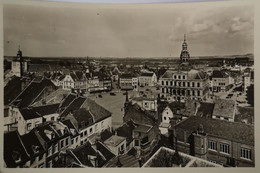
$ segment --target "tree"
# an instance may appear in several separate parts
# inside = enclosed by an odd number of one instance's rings
[[[254,106],[254,85],[250,85],[247,89],[246,94],[247,97],[246,97],[248,104],[250,104],[253,108]]]

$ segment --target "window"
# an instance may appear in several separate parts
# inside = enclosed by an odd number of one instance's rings
[[[251,150],[249,149],[244,148],[240,148],[240,157],[243,158],[251,160]]]
[[[164,120],[166,120],[166,117],[164,117]]]
[[[51,121],[54,121],[55,119],[55,117],[51,117]]]
[[[74,143],[74,139],[71,139],[71,143],[73,146]]]
[[[78,137],[76,137],[76,142],[78,142]]]
[[[221,152],[229,154],[229,145],[228,144],[220,143],[220,152]]]
[[[164,81],[162,81],[162,85],[164,85]]]
[[[198,87],[200,87],[200,83],[198,81],[197,86]]]
[[[164,93],[164,88],[162,88],[162,93]]]
[[[55,144],[53,152],[54,153],[58,152],[58,144]]]
[[[52,152],[52,148],[50,147],[48,150],[47,156],[50,156]]]
[[[32,123],[27,123],[27,129],[28,131],[31,130],[32,126]]]
[[[62,140],[61,143],[61,148],[65,147],[64,146],[64,140]]]
[[[168,86],[168,81],[166,81],[166,85]]]
[[[135,140],[135,146],[139,146],[139,140]]]
[[[179,74],[178,79],[181,79],[181,76]]]
[[[209,140],[208,143],[208,149],[213,150],[217,151],[215,150],[217,150],[217,145],[215,141],[213,141]]]
[[[170,81],[170,86],[174,85],[173,84],[173,81]]]
[[[185,79],[185,76],[183,74],[183,79]]]
[[[177,82],[175,80],[174,82],[174,86],[177,86]]]
[[[69,143],[69,138],[66,138],[65,143],[66,143],[66,147]]]
[[[195,83],[193,81],[192,83],[192,87],[195,87]]]
[[[120,150],[123,151],[124,149],[124,145],[125,144],[121,145]]]
[[[80,137],[83,137],[83,132],[81,132],[80,135]]]
[[[183,82],[183,87],[185,87],[185,82]]]
[[[90,128],[90,134],[92,134],[93,130],[94,129]]]
[[[200,96],[200,91],[198,90],[197,92],[197,96]]]
[[[176,79],[176,75],[174,75],[174,79]]]
[[[84,131],[84,136],[87,136],[87,131],[88,130]]]
[[[190,82],[187,82],[188,87],[190,87]]]

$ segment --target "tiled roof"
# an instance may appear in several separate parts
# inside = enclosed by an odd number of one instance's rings
[[[254,124],[254,108],[252,107],[237,107],[237,109],[235,117],[235,122],[238,122],[250,124]]]
[[[44,80],[40,82],[32,82],[23,90],[21,94],[19,94],[17,98],[11,103],[14,105],[23,108],[23,107],[27,107],[33,103],[40,95],[43,91],[44,91],[45,87],[51,87],[55,88],[54,84],[49,80]]]
[[[167,71],[159,78],[166,79],[171,78],[172,80],[174,72],[172,71]]]
[[[214,111],[213,109],[213,115],[216,116],[220,116],[229,118],[233,118],[236,108],[236,104],[234,100],[217,99],[215,101]]]
[[[131,120],[135,122],[136,123],[140,124],[155,125],[156,123],[156,121],[154,117],[155,115],[153,114],[149,111],[142,110],[137,104],[133,104],[135,105],[130,105],[128,106],[128,110],[124,116],[124,118],[123,116],[124,121],[128,121]]]
[[[26,162],[29,158],[29,154],[23,144],[20,136],[18,132],[16,131],[12,131],[14,132],[5,133],[4,136],[4,160],[6,165],[10,168],[14,168],[21,163],[22,163]],[[16,163],[14,158],[15,156],[15,155],[19,157],[20,155],[21,161],[17,163]]]
[[[130,79],[134,77],[132,74],[128,73],[123,73],[125,74],[121,74],[120,77],[121,78],[123,78]]]
[[[214,107],[214,103],[211,103],[201,102],[196,115],[199,116],[208,117],[212,117],[212,115]]]
[[[64,117],[68,115],[69,113],[74,112],[80,109],[83,103],[85,102],[86,98],[84,97],[78,97],[72,101],[66,108],[63,112],[62,111],[61,117]]]
[[[104,160],[99,154],[97,158],[98,159],[98,163],[99,167],[102,167],[104,165],[110,160],[116,156],[101,142],[99,140],[96,144],[96,147],[98,151],[100,151],[105,158]]]
[[[40,106],[45,105],[42,103],[46,102],[44,103],[48,105],[50,104],[53,104],[62,103],[63,99],[65,101],[66,96],[68,96],[70,92],[69,90],[65,90],[61,88],[58,88],[58,89],[50,93],[49,95],[45,96],[45,98],[35,102],[35,103],[32,104],[32,106]]]
[[[60,104],[52,104],[54,105],[49,105],[41,106],[37,107],[27,108],[20,109],[20,112],[24,119],[27,120],[41,117],[43,116],[52,114],[57,113],[59,105]]]
[[[204,74],[204,72],[193,69],[189,71],[188,74],[188,78],[187,76],[188,80],[200,79],[199,80],[207,79],[206,78],[207,76],[205,72]]]
[[[116,147],[117,146],[123,142],[126,138],[124,137],[119,136],[115,135],[112,136],[106,140],[104,142],[105,145],[108,145]]]
[[[111,137],[113,135],[111,131],[110,133],[110,131],[106,129],[107,130],[102,131],[100,135],[101,135],[101,140],[104,141]],[[119,134],[119,136],[120,136],[120,135]]]
[[[22,90],[21,89],[22,82],[19,77],[13,76],[11,79],[4,88],[4,105],[8,105],[10,103],[20,94]]]
[[[132,122],[131,120],[126,122],[121,126],[116,129],[116,131],[118,136],[126,137],[126,139],[127,145],[132,142],[133,138],[132,133],[134,128],[136,127],[133,121]]]
[[[45,152],[45,148],[44,147],[39,140],[33,129],[32,131],[22,136],[21,135],[22,142],[23,140],[23,145],[24,145],[27,151],[30,156],[37,155],[41,153]],[[37,153],[36,154],[33,148],[36,147],[37,147],[37,148],[39,152]]]
[[[87,110],[83,108],[81,108],[77,110],[73,113],[73,116],[77,121],[79,128],[79,129],[87,127],[93,124],[94,123],[93,118],[90,112]],[[83,127],[82,124],[82,123],[84,123]]]
[[[87,143],[77,148],[72,151],[80,162],[84,165],[91,167],[92,167],[96,166],[92,164],[89,159],[88,156],[96,156],[97,154],[97,153],[93,148],[89,142],[87,142]]]
[[[64,108],[68,106],[73,100],[77,98],[77,95],[72,93],[71,92],[68,96],[67,94],[67,97],[65,97],[61,104],[61,107]]]
[[[81,108],[85,108],[85,109],[90,111],[91,115],[93,115],[94,122],[98,122],[106,118],[111,116],[111,112],[110,112],[100,105],[98,104],[93,100],[89,98],[87,98],[84,102]]]
[[[175,102],[171,102],[168,106],[170,108],[173,113],[177,113],[177,108],[179,110],[184,108],[185,106],[185,104],[180,102],[174,101]]]
[[[152,77],[154,73],[141,73],[142,74],[139,76],[143,77],[141,76],[146,77]]]
[[[232,122],[215,119],[196,116],[191,116],[183,121],[176,125],[176,128],[181,130],[184,129],[188,131],[191,133],[197,130],[201,123],[201,125],[203,125],[204,132],[208,134],[209,135],[215,136],[221,138],[225,138],[230,140],[234,140],[246,143],[250,143],[252,146],[254,143],[254,126],[241,123]]]

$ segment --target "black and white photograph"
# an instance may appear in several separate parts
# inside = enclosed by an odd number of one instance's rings
[[[178,168],[210,167],[214,168],[245,167],[255,168],[256,162],[255,135],[254,84],[255,68],[254,55],[254,41],[255,9],[253,1],[228,0],[208,1],[153,0],[127,1],[122,2],[109,0],[105,3],[100,0],[80,0],[72,2],[65,0],[48,0],[14,1],[3,1],[3,76],[2,87],[3,91],[2,120],[2,167],[6,170],[10,168],[161,168],[169,167]]]

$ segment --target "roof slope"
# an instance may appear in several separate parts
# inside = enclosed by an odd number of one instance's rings
[[[210,135],[216,136],[220,138],[225,138],[230,140],[234,140],[246,143],[251,143],[249,144],[254,145],[254,126],[241,123],[232,122],[209,118],[194,116],[192,116],[181,122],[175,126],[176,128],[180,130],[184,129],[188,131],[191,133],[197,130],[201,123],[201,125],[203,125],[204,132]]]
[[[44,91],[45,87],[51,87],[55,88],[55,85],[49,80],[43,80],[40,82],[34,82],[34,81],[29,84],[16,99],[12,102],[13,104],[14,105],[20,107],[20,108],[27,107],[33,103],[40,95],[43,91]]]
[[[213,112],[213,116],[220,116],[229,118],[233,118],[233,117],[235,113],[236,104],[234,100],[217,99],[215,100],[215,104]]]

